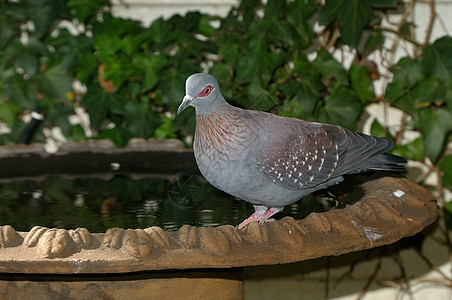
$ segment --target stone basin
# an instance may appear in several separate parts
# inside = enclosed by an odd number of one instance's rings
[[[197,227],[184,225],[178,231],[166,232],[158,226],[142,229],[128,229],[112,228],[103,233],[92,233],[82,227],[70,230],[35,226],[28,232],[18,232],[7,224],[0,226],[0,272],[4,274],[0,280],[0,290],[9,291],[12,296],[26,295],[28,289],[36,294],[37,289],[46,297],[79,295],[92,296],[118,296],[125,289],[137,297],[151,294],[168,299],[187,294],[219,299],[240,299],[242,284],[242,268],[246,266],[281,264],[313,259],[325,256],[333,256],[390,244],[419,232],[436,220],[438,213],[437,205],[430,193],[420,186],[404,178],[373,176],[350,192],[349,198],[359,189],[362,196],[360,200],[343,208],[320,213],[313,213],[300,221],[289,217],[260,226],[255,222],[240,231],[229,225],[214,227]],[[56,172],[56,168],[64,169],[66,164],[75,163],[70,155],[82,156],[84,161],[95,162],[95,173],[107,172],[113,161],[127,166],[124,154],[131,152],[141,152],[154,155],[157,159],[143,163],[143,168],[154,169],[161,173],[170,172],[173,167],[194,172],[193,155],[178,142],[173,140],[152,140],[133,143],[127,147],[118,149],[106,141],[70,143],[55,154],[47,154],[40,145],[12,147],[0,147],[0,177],[31,175]],[[26,170],[14,170],[14,160],[30,160]]]

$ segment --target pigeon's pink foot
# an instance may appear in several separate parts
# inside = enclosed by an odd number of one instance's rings
[[[263,216],[265,214],[266,210],[257,210],[249,217],[243,221],[238,225],[236,227],[237,229],[241,229],[245,227],[250,223],[254,221],[259,221],[262,215]]]
[[[277,208],[273,207],[266,210],[256,210],[253,214],[238,225],[236,227],[237,229],[241,229],[245,227],[250,223],[254,221],[258,221],[261,226],[264,222],[275,221],[275,219],[271,218],[270,217],[282,210]]]
[[[275,207],[272,207],[265,211],[265,212],[258,220],[260,225],[262,226],[264,222],[270,221],[274,221],[274,219],[270,219],[272,216],[280,211],[281,210]]]

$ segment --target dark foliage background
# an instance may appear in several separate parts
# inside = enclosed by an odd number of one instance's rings
[[[175,119],[174,113],[184,94],[184,83],[189,74],[207,70],[219,79],[224,96],[236,105],[251,109],[267,110],[282,115],[338,124],[355,130],[365,107],[373,103],[382,102],[405,111],[401,129],[393,136],[385,125],[374,122],[371,133],[394,138],[397,146],[394,151],[410,159],[423,162],[428,157],[430,172],[438,172],[442,180],[441,186],[450,188],[452,184],[452,156],[447,148],[452,128],[452,38],[447,36],[430,43],[428,39],[422,43],[415,40],[411,29],[416,25],[402,18],[396,37],[414,44],[414,53],[387,67],[393,80],[387,87],[383,96],[376,96],[372,84],[380,75],[369,55],[382,50],[388,29],[381,26],[382,16],[400,8],[396,0],[353,0],[327,1],[323,7],[313,0],[288,2],[271,0],[264,5],[259,0],[244,0],[223,19],[191,11],[184,16],[176,15],[167,20],[157,19],[148,27],[141,26],[139,22],[112,16],[109,0],[25,0],[16,2],[0,0],[0,120],[12,130],[0,136],[0,143],[4,145],[16,142],[25,125],[23,117],[39,106],[44,110],[46,118],[34,141],[43,142],[42,129],[58,126],[68,140],[87,139],[81,124],[71,125],[69,118],[77,107],[82,107],[89,113],[92,138],[113,140],[116,145],[123,146],[133,137],[145,138],[186,137],[194,134],[194,119],[191,111]],[[330,54],[344,46],[354,50],[356,56],[351,68],[347,69]],[[402,136],[407,128],[420,132],[421,136],[407,144],[402,144]],[[87,90],[73,89],[74,82],[81,82]],[[314,32],[313,26],[316,22],[325,27]],[[215,20],[220,26],[211,26]]]

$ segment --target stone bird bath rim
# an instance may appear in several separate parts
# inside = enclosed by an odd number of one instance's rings
[[[352,252],[389,244],[417,233],[436,220],[438,213],[437,205],[431,194],[423,188],[407,179],[390,177],[373,177],[359,187],[365,192],[361,200],[344,208],[321,213],[313,213],[299,221],[287,216],[279,221],[266,223],[260,227],[255,221],[244,229],[236,230],[233,226],[205,227],[182,226],[178,231],[166,232],[158,226],[144,229],[126,229],[112,228],[103,233],[92,233],[82,228],[71,230],[35,226],[28,232],[17,232],[9,225],[0,226],[0,273],[36,273],[63,274],[86,273],[118,273],[157,270],[180,269],[220,268],[287,263]],[[0,163],[17,159],[46,160],[46,164],[57,161],[62,162],[73,153],[87,157],[102,157],[102,162],[106,164],[113,157],[135,151],[142,152],[161,158],[162,155],[175,161],[183,160],[193,154],[178,141],[172,140],[151,140],[147,141],[134,141],[124,148],[119,149],[107,141],[91,141],[67,144],[52,156],[45,152],[42,145],[11,147],[0,147]],[[110,166],[99,166],[108,170]],[[185,164],[184,168],[193,168]]]

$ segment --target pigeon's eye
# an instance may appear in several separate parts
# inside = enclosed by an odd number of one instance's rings
[[[213,89],[213,86],[209,85],[207,85],[201,92],[198,96],[200,97],[204,97],[209,95]]]

